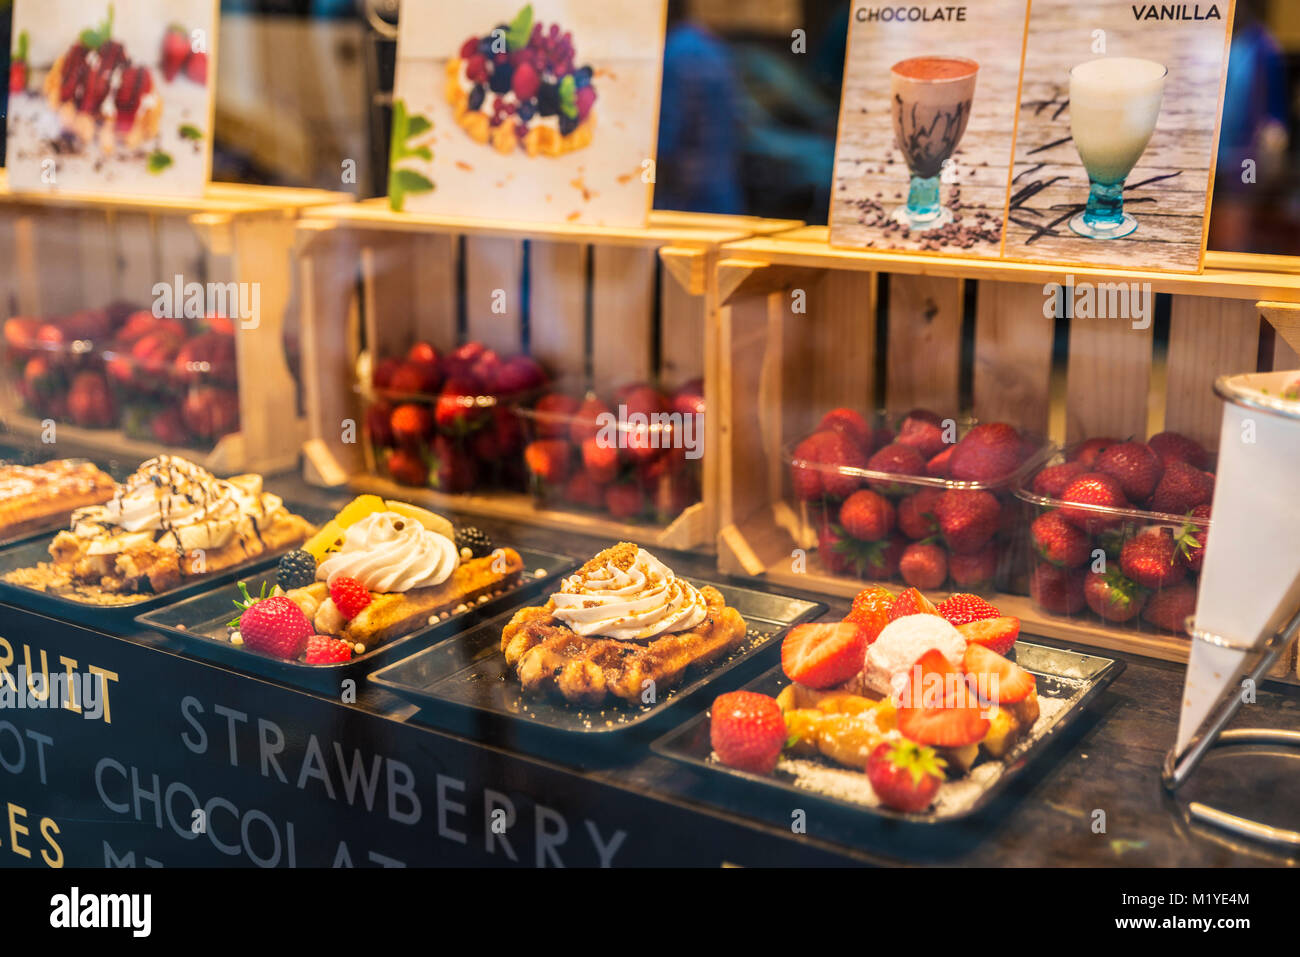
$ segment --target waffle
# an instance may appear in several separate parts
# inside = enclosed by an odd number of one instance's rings
[[[709,585],[699,589],[707,605],[707,618],[690,631],[666,634],[643,642],[581,636],[553,617],[553,600],[545,606],[520,609],[503,630],[501,648],[509,665],[515,670],[526,693],[559,695],[572,704],[597,705],[612,697],[633,705],[640,703],[650,681],[658,695],[678,685],[689,668],[707,665],[722,658],[746,638],[746,624],[738,612],[726,605],[721,593]]]
[[[318,633],[332,635],[369,649],[426,626],[431,619],[451,614],[460,606],[474,604],[517,584],[523,571],[523,559],[514,549],[502,548],[496,555],[461,562],[446,581],[436,586],[391,593],[371,593],[371,603],[351,620],[344,620],[332,602],[327,603],[328,588],[325,582],[317,582],[304,588],[290,590],[286,595],[298,604],[312,621]]]
[[[37,531],[57,520],[66,520],[74,509],[85,506],[102,504],[112,497],[115,485],[111,477],[91,463],[73,460],[57,460],[33,466],[12,465],[0,467],[0,539],[14,538],[31,531]]]

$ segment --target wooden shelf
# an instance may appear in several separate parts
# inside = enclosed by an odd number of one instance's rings
[[[1142,269],[1118,269],[1111,267],[1078,267],[835,248],[829,245],[828,227],[806,226],[778,234],[758,236],[725,245],[719,267],[719,288],[724,303],[736,296],[753,294],[748,275],[770,265],[793,270],[834,270],[893,273],[948,278],[991,280],[1042,285],[1061,281],[1065,275],[1097,282],[1150,282],[1153,292],[1244,300],[1300,301],[1300,257],[1264,256],[1230,253],[1207,253],[1205,269],[1202,274],[1179,274]]]

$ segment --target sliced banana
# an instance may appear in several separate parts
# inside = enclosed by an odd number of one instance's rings
[[[455,530],[452,523],[447,519],[426,509],[404,502],[393,500],[386,500],[385,504],[389,510],[417,522],[427,529],[454,541]]]

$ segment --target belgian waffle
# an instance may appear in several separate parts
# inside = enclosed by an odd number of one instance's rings
[[[581,636],[553,617],[555,607],[552,599],[545,606],[520,609],[503,630],[501,648],[509,665],[515,669],[524,691],[536,694],[558,694],[572,704],[599,705],[610,696],[631,704],[640,703],[651,681],[658,696],[678,685],[689,668],[707,665],[720,659],[744,640],[747,626],[738,612],[726,605],[721,593],[709,585],[699,589],[707,607],[707,617],[695,628],[642,641],[631,641]]]
[[[0,467],[0,538],[11,538],[47,526],[56,519],[66,519],[75,508],[105,503],[113,496],[115,484],[112,478],[90,462],[71,460],[57,460],[33,466],[11,465]]]

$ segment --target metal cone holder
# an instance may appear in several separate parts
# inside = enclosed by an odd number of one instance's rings
[[[1297,558],[1276,553],[1274,547],[1296,549],[1286,529],[1275,528],[1260,516],[1266,503],[1256,499],[1261,487],[1266,498],[1271,464],[1293,476],[1300,461],[1300,404],[1280,398],[1284,386],[1300,377],[1296,372],[1223,377],[1215,382],[1215,392],[1226,401],[1218,478],[1211,527],[1218,554],[1208,549],[1196,614],[1186,625],[1193,642],[1178,741],[1166,755],[1162,772],[1163,785],[1171,795],[1188,781],[1208,751],[1218,746],[1269,745],[1300,748],[1300,732],[1266,728],[1224,729],[1244,702],[1243,685],[1247,678],[1254,686],[1264,679],[1300,633],[1300,575],[1294,567]],[[1199,627],[1196,622],[1210,617],[1221,623],[1231,619],[1226,598],[1241,594],[1243,563],[1247,573],[1273,558],[1271,579],[1260,584],[1265,594],[1251,621],[1232,624],[1265,640],[1240,640]],[[1300,831],[1279,828],[1194,801],[1186,809],[1191,818],[1262,842],[1300,848]],[[1234,449],[1244,420],[1264,412],[1282,444],[1252,458]],[[1211,674],[1217,681],[1218,699],[1201,719],[1207,682]],[[1283,480],[1275,487],[1291,492],[1290,510],[1300,510],[1291,484]],[[1188,738],[1187,723],[1198,721]],[[1223,534],[1225,518],[1233,534]]]

